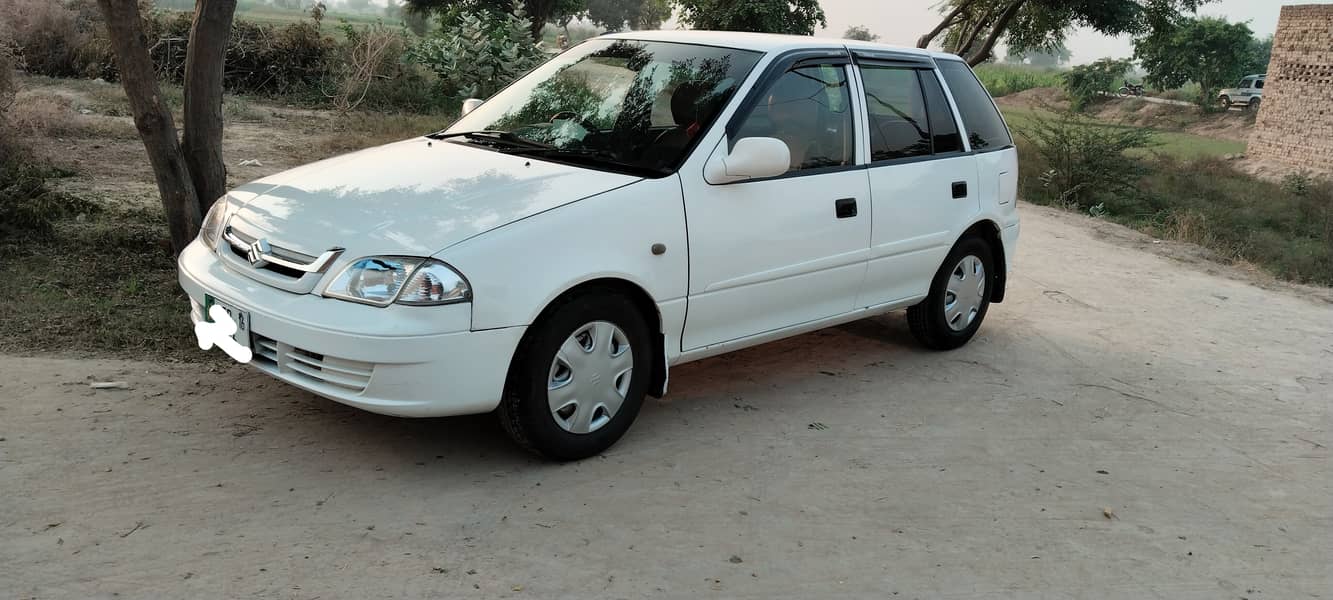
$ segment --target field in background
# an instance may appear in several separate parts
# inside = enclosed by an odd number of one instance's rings
[[[985,63],[975,68],[975,72],[992,96],[1001,97],[1031,89],[1038,88],[1060,87],[1064,84],[1059,70],[1021,65],[994,63]]]

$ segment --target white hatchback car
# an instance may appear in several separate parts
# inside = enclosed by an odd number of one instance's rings
[[[737,33],[672,31],[608,35],[571,47],[483,103],[468,101],[465,115],[443,132],[325,160],[242,185],[213,205],[199,236],[179,257],[179,273],[197,323],[217,304],[238,322],[236,341],[253,349],[252,365],[290,384],[367,411],[414,418],[495,412],[518,443],[553,459],[577,459],[603,451],[627,432],[646,395],[664,395],[670,366],[906,307],[912,333],[931,349],[956,349],[974,336],[992,302],[1001,302],[1017,239],[1017,152],[995,105],[967,65],[955,56],[853,41]]]

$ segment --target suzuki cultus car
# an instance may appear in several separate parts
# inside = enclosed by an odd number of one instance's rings
[[[991,304],[1002,301],[1019,231],[1015,202],[1019,160],[1010,134],[992,100],[967,65],[956,56],[854,41],[735,33],[660,31],[608,35],[574,46],[487,99],[466,101],[462,118],[438,133],[328,159],[242,185],[215,202],[198,237],[179,257],[180,278],[198,322],[219,306],[237,323],[235,341],[253,351],[252,366],[299,388],[372,412],[413,418],[495,412],[517,443],[555,460],[593,456],[619,440],[634,420],[646,395],[664,395],[671,366],[903,308],[914,336],[931,349],[956,349],[975,335]]]

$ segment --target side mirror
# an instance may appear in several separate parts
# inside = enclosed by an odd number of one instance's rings
[[[460,116],[463,116],[468,114],[483,104],[484,100],[473,98],[469,98],[463,101]]]
[[[705,180],[712,184],[720,184],[782,175],[790,169],[791,155],[787,144],[779,139],[768,137],[747,137],[736,141],[730,152],[726,152],[726,139],[718,148],[705,166]]]

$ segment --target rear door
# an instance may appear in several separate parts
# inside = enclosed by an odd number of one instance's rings
[[[873,205],[873,223],[866,282],[857,303],[859,307],[872,307],[924,296],[937,269],[958,237],[979,211],[978,194],[979,183],[976,159],[964,144],[955,114],[935,70],[934,62],[920,57],[858,56],[858,68],[865,97],[871,157],[868,173]]]

